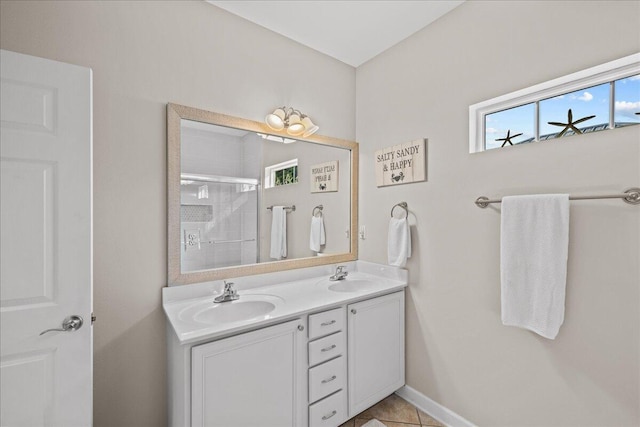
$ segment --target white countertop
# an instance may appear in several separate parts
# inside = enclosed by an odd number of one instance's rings
[[[365,280],[372,283],[365,288],[350,292],[337,292],[329,289],[330,285],[339,282],[329,282],[328,278],[335,270],[335,265],[325,266],[229,279],[234,281],[240,297],[238,301],[221,303],[234,305],[239,302],[253,300],[262,300],[270,302],[275,305],[275,309],[264,315],[240,321],[220,323],[199,322],[194,319],[193,312],[200,307],[204,308],[215,305],[213,299],[221,293],[222,281],[211,282],[163,288],[163,309],[180,343],[184,344],[214,339],[266,326],[315,312],[403,289],[408,284],[408,275],[405,269],[360,261],[346,263],[349,274],[346,280]]]

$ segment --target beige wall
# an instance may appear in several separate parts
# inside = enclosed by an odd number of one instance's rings
[[[352,68],[201,1],[118,2],[3,1],[0,7],[0,47],[6,49],[93,68],[94,96],[94,301],[96,316],[94,350],[94,418],[96,426],[161,426],[166,424],[165,325],[161,305],[161,288],[166,285],[166,102],[173,102],[261,121],[267,112],[280,105],[291,105],[311,115],[323,134],[354,140],[355,72]]]
[[[640,126],[471,155],[468,151],[468,106],[475,103],[640,51],[640,2],[581,1],[495,2],[468,1],[430,26],[357,69],[357,137],[361,152],[360,221],[369,230],[386,229],[389,207],[405,199],[412,213],[414,254],[409,263],[410,287],[407,303],[407,384],[481,426],[640,426],[640,275],[640,209],[617,201],[572,202],[569,261],[565,322],[554,342],[521,329],[501,326],[499,264],[500,211],[479,209],[472,203],[477,197],[544,192],[591,193],[617,191],[640,184]],[[376,149],[424,137],[429,138],[428,182],[376,189],[373,154]],[[371,233],[360,244],[360,259],[386,262],[386,233]]]

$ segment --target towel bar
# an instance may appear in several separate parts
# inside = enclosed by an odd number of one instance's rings
[[[294,205],[290,206],[283,206],[284,209],[287,210],[295,211],[296,210],[296,206]],[[268,206],[267,209],[272,211],[274,206]]]
[[[616,194],[592,195],[582,196],[569,196],[569,200],[581,200],[604,199],[612,199],[617,198],[621,199],[625,202],[631,204],[636,205],[640,204],[640,188],[634,187],[626,190],[622,193]],[[476,199],[474,203],[481,208],[486,208],[490,204],[497,203],[501,203],[502,199],[488,199],[487,197],[481,196]]]

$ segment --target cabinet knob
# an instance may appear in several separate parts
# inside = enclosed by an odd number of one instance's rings
[[[355,315],[356,313],[357,315],[357,311],[354,307],[352,310],[351,308],[351,313]]]
[[[298,325],[298,330],[300,331],[304,331],[304,329],[305,329],[303,325]]]

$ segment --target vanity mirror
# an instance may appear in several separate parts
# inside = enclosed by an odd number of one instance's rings
[[[329,137],[313,135],[303,139],[270,129],[262,123],[175,104],[167,104],[168,161],[168,267],[169,285],[184,284],[357,260],[357,229],[358,143]]]

